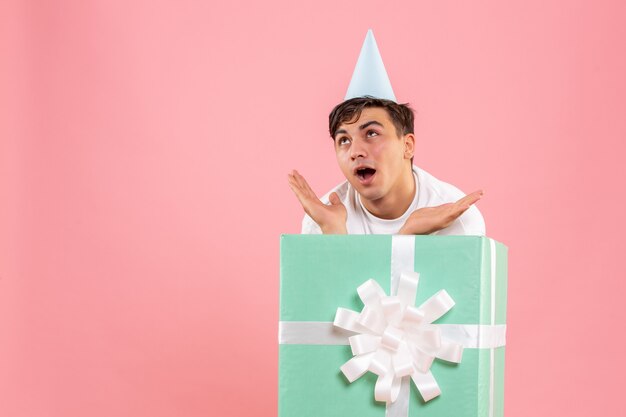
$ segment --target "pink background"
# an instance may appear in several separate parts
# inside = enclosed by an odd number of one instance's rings
[[[373,29],[399,100],[411,102],[417,111],[418,165],[467,191],[482,187],[486,193],[479,206],[486,219],[488,234],[510,247],[509,323],[506,382],[506,416],[623,416],[624,336],[624,171],[626,128],[626,7],[622,1],[519,1],[293,2],[121,1],[4,1],[0,8],[0,417],[276,415],[279,234],[298,232],[302,211],[287,186],[286,172],[297,167],[320,194],[341,180],[326,129],[327,112],[343,98],[367,28]]]

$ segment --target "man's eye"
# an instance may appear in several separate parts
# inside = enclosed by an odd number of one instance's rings
[[[349,143],[349,139],[346,137],[342,137],[337,140],[338,145],[344,145]]]
[[[367,137],[373,137],[378,136],[378,132],[371,130],[367,132]]]

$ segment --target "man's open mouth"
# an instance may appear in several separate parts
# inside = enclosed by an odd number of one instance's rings
[[[376,172],[376,170],[372,168],[366,167],[362,168],[360,168],[356,169],[356,175],[359,179],[359,180],[363,182],[367,182],[373,177]]]

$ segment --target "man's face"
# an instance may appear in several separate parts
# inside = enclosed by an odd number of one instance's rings
[[[386,110],[382,108],[372,107],[363,109],[359,119],[354,122],[341,124],[334,137],[334,142],[338,164],[345,177],[357,191],[363,199],[374,201],[384,198],[397,190],[406,179],[407,174],[410,170],[410,160],[413,155],[414,138],[413,134],[399,135]]]

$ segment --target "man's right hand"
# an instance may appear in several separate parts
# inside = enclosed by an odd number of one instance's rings
[[[294,169],[291,174],[288,174],[288,181],[290,187],[300,202],[304,210],[320,227],[324,234],[347,234],[346,224],[347,216],[347,212],[345,207],[341,202],[337,194],[332,192],[329,197],[330,205],[323,204],[310,187],[302,175],[301,175]]]

